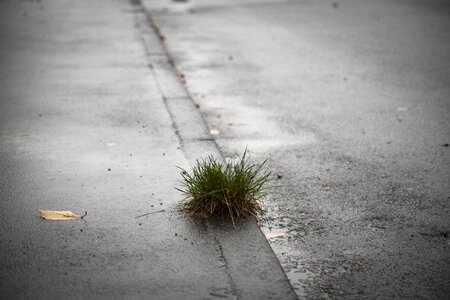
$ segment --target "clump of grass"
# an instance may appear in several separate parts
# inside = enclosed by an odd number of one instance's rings
[[[211,156],[201,160],[198,160],[191,173],[181,168],[182,182],[182,188],[176,188],[186,196],[184,200],[180,203],[180,208],[190,216],[230,216],[234,224],[234,218],[247,218],[264,214],[264,210],[260,205],[259,201],[267,192],[266,184],[269,180],[270,173],[264,166],[266,161],[259,164],[251,163],[247,154],[247,150],[245,150],[242,156],[236,161],[229,161],[225,163],[221,163]]]

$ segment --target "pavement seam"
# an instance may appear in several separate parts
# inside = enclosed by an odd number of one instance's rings
[[[148,42],[145,38],[145,34],[144,33],[145,29],[141,27],[142,20],[138,20],[139,14],[143,14],[142,8],[135,11],[134,14],[134,20],[135,24],[139,31],[139,37],[143,45],[144,50],[147,56],[148,62],[148,66],[152,74],[155,79],[156,85],[160,94],[162,95],[162,99],[166,109],[169,114],[171,121],[171,125],[179,141],[181,148],[183,141],[179,133],[179,131],[173,115],[169,109],[167,105],[167,100],[164,96],[162,92],[162,88],[154,69],[155,68],[150,58],[152,54],[148,46]],[[132,5],[140,5],[140,2],[136,1],[130,1]],[[167,54],[165,53],[159,53],[156,55],[166,58]],[[149,34],[153,34],[152,32],[148,32]]]
[[[227,259],[225,256],[222,245],[216,236],[213,237],[213,238],[216,245],[219,256],[219,259],[223,264],[226,270],[226,274],[228,279],[228,282],[231,288],[231,292],[234,297],[239,300],[240,296],[236,285],[232,277]]]
[[[210,133],[206,122],[196,107],[192,98],[187,89],[182,84],[176,76],[176,68],[172,59],[164,44],[159,37],[161,36],[159,29],[154,23],[151,16],[141,3],[141,9],[135,13],[135,18],[136,26],[139,28],[141,41],[143,43],[148,60],[148,65],[153,75],[165,106],[170,116],[174,130],[184,154],[190,165],[194,165],[197,161],[190,156],[186,147],[186,143],[192,142],[205,143],[209,144],[209,149],[213,151],[213,155],[219,159],[224,160],[224,156],[219,149],[214,137]],[[185,132],[197,132],[191,128],[184,130],[184,126],[180,126],[181,120],[180,120],[184,113],[178,113],[169,103],[173,101],[179,103],[183,102],[188,108],[191,113],[190,119],[191,123],[197,125],[197,129],[201,127],[203,132],[199,136],[187,134]],[[158,72],[165,68],[161,66],[170,66],[171,78],[165,78],[166,82],[170,81],[171,85],[176,86],[183,94],[167,95],[163,86],[162,79]],[[148,39],[143,36],[150,34],[157,38],[160,48],[164,50],[164,53],[159,51],[153,52],[149,47]],[[204,153],[196,153],[200,157],[211,154],[204,151]],[[147,25],[154,31],[150,31],[142,25]],[[156,63],[152,60],[156,58],[162,60]],[[182,124],[190,127],[188,124]]]
[[[166,61],[171,67],[174,74],[175,72],[175,68],[173,61],[170,57],[168,52],[164,45],[161,46],[165,49],[165,54],[157,53],[156,55],[149,50],[148,46],[148,42],[143,36],[144,32],[143,28],[140,28],[139,33],[149,61],[149,67],[156,81],[157,86],[163,100],[165,106],[170,116],[173,128],[178,139],[181,148],[191,166],[194,162],[186,156],[185,141],[192,141],[212,143],[220,155],[218,158],[224,160],[223,154],[220,151],[214,139],[208,132],[208,136],[201,137],[193,139],[186,138],[180,133],[180,129],[177,123],[177,116],[170,107],[168,103],[170,101],[188,101],[194,109],[198,111],[193,102],[193,100],[184,86],[183,88],[186,96],[173,97],[169,99],[165,96],[157,73],[155,70],[156,66],[153,64],[151,59],[155,57],[160,57],[167,60]],[[222,263],[225,269],[225,272],[231,292],[235,299],[240,299],[237,286],[233,279],[227,258],[225,256],[220,240],[213,234],[213,240],[217,250],[220,262]],[[137,27],[140,27],[140,21],[137,17],[139,13],[143,13],[146,17],[147,22],[154,31],[153,34],[160,36],[160,33],[158,28],[153,22],[150,16],[142,5],[141,12],[135,12],[135,20]],[[199,123],[207,129],[206,121],[201,116],[193,122]],[[208,223],[207,221],[203,223],[204,230],[208,233]],[[176,80],[178,85],[182,84],[177,80]]]

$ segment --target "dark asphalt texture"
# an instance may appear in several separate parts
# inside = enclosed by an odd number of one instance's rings
[[[272,222],[263,226],[289,232],[284,236],[273,239],[271,244],[299,296],[311,299],[446,299],[450,293],[450,116],[450,7],[449,1],[355,0],[321,1],[221,1],[191,0],[186,2],[144,1],[158,26],[177,68],[184,74],[188,90],[204,116],[221,150],[229,158],[247,146],[255,159],[267,159],[271,169],[282,177],[274,184],[281,185],[265,202]]]

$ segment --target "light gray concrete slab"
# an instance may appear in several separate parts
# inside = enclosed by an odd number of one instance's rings
[[[211,135],[198,110],[195,106],[190,98],[184,97],[185,98],[167,99],[165,101],[167,106],[174,120],[176,128],[182,141],[199,140],[205,140],[212,139]],[[199,122],[192,122],[192,120],[196,120]]]

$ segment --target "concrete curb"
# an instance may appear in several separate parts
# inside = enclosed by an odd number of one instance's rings
[[[298,299],[273,251],[255,220],[236,222],[236,229],[228,222],[221,220],[210,220],[203,224],[205,231],[215,242],[219,257],[225,267],[229,282],[230,288],[235,299]],[[167,109],[170,115],[184,154],[190,165],[194,165],[197,158],[212,155],[223,160],[224,158],[214,139],[209,132],[207,124],[196,107],[189,93],[175,73],[176,69],[172,59],[161,39],[161,34],[153,19],[147,2],[140,4],[141,11],[136,13],[136,23],[141,29],[142,40],[146,49],[149,61],[149,65],[157,81]],[[153,45],[157,40],[159,45],[156,49]]]
[[[180,141],[180,144],[187,159],[191,166],[194,164],[197,158],[211,155],[223,159],[223,156],[209,132],[207,124],[194,104],[188,92],[179,79],[175,74],[176,70],[164,44],[160,41],[158,29],[154,24],[150,15],[147,11],[146,7],[142,4],[141,12],[136,14],[136,24],[141,30],[141,38],[145,48],[149,61],[149,66],[157,81],[160,92],[163,96],[164,102],[168,111],[171,116],[174,128]],[[153,46],[157,44],[157,49]]]

